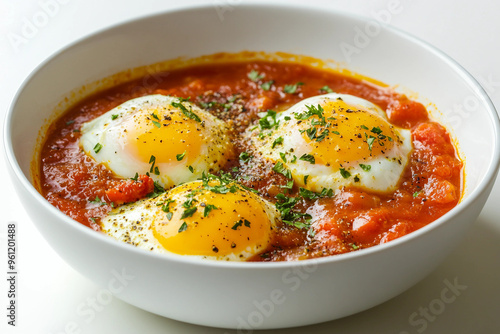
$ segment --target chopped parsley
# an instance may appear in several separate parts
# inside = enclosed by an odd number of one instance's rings
[[[140,175],[136,172],[134,177],[133,178],[129,178],[134,181],[138,181],[138,176]]]
[[[328,86],[326,85],[322,87],[319,90],[320,92],[325,93],[331,93],[334,91]]]
[[[150,198],[154,198],[165,192],[165,189],[157,182],[159,181],[154,181],[154,189],[152,193],[148,194],[149,199]]]
[[[205,205],[204,212],[204,217],[207,217],[212,210],[214,210],[219,209],[215,206],[210,204],[206,204],[208,205]]]
[[[195,114],[191,109],[191,107],[189,111],[182,103],[180,103],[184,101],[183,99],[179,99],[181,102],[171,102],[171,104],[172,106],[180,109],[181,111],[185,116],[198,122],[201,122],[201,120],[198,115]]]
[[[307,181],[309,177],[309,175],[305,175],[303,179],[304,180],[304,184],[307,185]]]
[[[359,164],[359,165],[363,170],[368,172],[369,171],[371,170],[371,165]]]
[[[283,143],[284,140],[283,137],[277,137],[279,138],[275,139],[272,145],[272,149],[273,149],[278,145],[284,144]]]
[[[258,71],[255,70],[251,70],[247,75],[250,80],[254,82],[257,82],[263,78],[264,78],[264,74],[258,72]]]
[[[307,154],[302,155],[299,159],[300,160],[310,162],[311,164],[315,164],[315,159],[313,155]]]
[[[292,177],[291,171],[285,168],[282,162],[280,161],[274,165],[274,166],[272,170],[275,172],[276,172],[285,176],[286,178],[291,179]]]
[[[264,114],[260,114],[258,115],[262,118],[259,119],[259,123],[261,130],[268,129],[270,129],[274,127],[276,128],[278,127],[278,123],[276,119],[276,111],[270,110],[269,110]]]
[[[156,159],[154,155],[151,155],[149,162],[151,164],[150,171],[148,172],[153,173],[153,171],[156,171],[155,166]]]
[[[185,156],[187,152],[188,151],[184,151],[184,152],[180,154],[176,154],[176,157],[177,161],[181,161]]]
[[[169,205],[174,202],[175,202],[175,201],[171,199],[167,199],[163,204],[161,209],[166,213],[170,212]]]
[[[99,153],[99,152],[102,148],[103,147],[102,144],[98,143],[94,146],[94,148],[93,149],[95,153]]]
[[[189,164],[188,168],[191,173],[194,173],[194,168],[190,165]]]
[[[112,120],[114,120],[118,118],[119,116],[119,114],[113,114],[111,117]]]
[[[297,92],[298,86],[304,85],[304,83],[302,82],[297,82],[296,84],[290,85],[285,85],[285,86],[283,90],[286,93],[291,94],[295,94]]]
[[[351,175],[349,171],[348,171],[344,168],[339,168],[339,170],[341,174],[342,177],[346,179],[350,177]]]
[[[249,153],[245,152],[241,152],[239,156],[239,159],[244,162],[248,162],[252,157]]]
[[[101,205],[99,206],[102,206],[106,205],[106,202],[102,200],[97,196],[96,197],[94,200],[89,200],[89,203]]]
[[[286,185],[279,186],[282,188],[291,190],[293,187],[294,183],[293,179],[289,180],[288,180],[286,184]]]
[[[308,110],[302,113],[296,113],[294,117],[298,120],[306,120],[315,115],[319,117],[320,119],[324,118],[323,114],[324,110],[321,106],[321,105],[318,104],[316,108],[314,105],[305,105],[307,109]]]
[[[182,222],[184,223],[179,227],[178,232],[179,233],[183,232],[187,230],[187,224],[186,222]]]
[[[299,220],[307,220],[313,218],[308,214],[302,213],[294,210],[295,205],[300,201],[300,197],[287,197],[284,193],[280,193],[274,197],[278,200],[275,205],[277,210],[280,212],[283,222],[289,225],[294,226],[298,228],[307,228],[311,225],[308,223]]]
[[[232,227],[233,230],[236,230],[243,225],[247,227],[250,227],[251,222],[246,219],[240,219],[240,220],[235,222],[235,223]]]
[[[270,80],[270,81],[265,82],[260,85],[261,88],[265,91],[269,91],[274,82],[274,80]]]
[[[303,188],[299,188],[299,195],[305,199],[312,200],[325,197],[332,197],[334,193],[332,189],[323,188],[321,192],[319,193],[314,192],[310,190]]]
[[[370,151],[372,151],[373,144],[376,138],[372,136],[368,137],[367,136],[366,141],[367,143]],[[366,134],[365,135],[366,137]]]
[[[197,211],[197,207],[196,206],[192,206],[190,207],[185,209],[183,213],[182,214],[180,219],[184,219],[190,217]]]

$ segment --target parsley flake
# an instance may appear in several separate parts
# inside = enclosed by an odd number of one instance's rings
[[[94,148],[93,149],[95,153],[99,153],[99,152],[102,148],[103,147],[102,144],[98,143],[94,146]]]
[[[198,209],[194,206],[193,206],[184,210],[184,212],[182,214],[180,219],[184,219],[192,216],[197,210]]]
[[[233,230],[236,230],[243,225],[247,227],[250,227],[251,222],[246,219],[240,219],[240,220],[235,222],[235,223],[232,227]]]
[[[274,82],[274,80],[270,80],[270,81],[265,82],[259,86],[265,91],[269,91]]]
[[[292,178],[291,171],[285,168],[282,162],[280,161],[276,163],[272,170],[283,175],[287,178],[290,179]]]
[[[277,137],[279,138],[275,139],[272,145],[272,149],[276,148],[275,147],[275,146],[283,144],[284,139],[282,138],[284,137]]]
[[[252,157],[249,153],[245,152],[241,152],[239,156],[239,159],[244,162],[248,162]]]
[[[371,170],[371,165],[359,164],[359,165],[363,170],[368,172],[369,171]]]
[[[177,161],[181,161],[185,156],[187,151],[182,152],[184,153],[178,154],[176,156]]]
[[[201,120],[198,115],[195,114],[191,109],[189,110],[182,104],[183,100],[182,99],[178,99],[182,102],[171,102],[171,105],[176,108],[179,108],[183,114],[187,117],[196,121],[197,122],[201,122]]]
[[[178,232],[179,233],[183,232],[187,230],[187,224],[186,222],[182,222],[184,223],[179,227]]]
[[[302,82],[298,82],[298,83],[291,85],[285,85],[284,89],[282,90],[286,93],[291,94],[295,94],[297,91],[298,86],[304,85],[304,83]]]
[[[207,217],[212,210],[214,210],[219,209],[215,206],[210,204],[207,204],[204,209],[204,217]]]
[[[253,70],[247,74],[248,78],[252,81],[255,82],[257,82],[263,78],[264,78],[264,74],[257,72],[259,71]]]
[[[322,87],[319,90],[320,92],[325,93],[325,92],[328,93],[333,93],[333,90],[328,86],[326,85]]]
[[[347,179],[348,178],[351,176],[350,172],[348,171],[344,168],[339,168],[339,170],[343,178]]]
[[[313,155],[308,154],[304,154],[298,159],[300,160],[310,162],[311,164],[315,164],[315,159]]]

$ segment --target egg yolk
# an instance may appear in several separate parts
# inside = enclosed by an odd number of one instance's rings
[[[308,147],[302,149],[314,157],[315,163],[331,167],[335,170],[345,167],[354,162],[358,163],[373,157],[384,155],[387,151],[391,150],[395,143],[399,138],[393,127],[380,116],[362,109],[352,107],[341,100],[336,100],[323,105],[322,117],[314,115],[304,120],[293,122]],[[314,108],[319,107],[308,106]]]
[[[193,161],[200,155],[202,146],[205,141],[201,122],[189,118],[181,113],[168,110],[164,112],[155,112],[148,114],[140,114],[134,117],[128,122],[130,126],[126,126],[128,139],[128,144],[131,148],[130,151],[142,161],[146,163],[151,163],[152,156],[154,156],[156,163],[174,163],[181,161],[189,163]]]
[[[163,206],[163,211],[167,211],[152,224],[152,230],[155,237],[165,249],[171,252],[183,255],[222,256],[265,248],[270,241],[270,234],[273,224],[264,207],[264,203],[254,194],[238,187],[234,192],[228,192],[223,194],[204,189],[201,182],[197,181],[174,188]],[[199,186],[193,188],[194,184]]]

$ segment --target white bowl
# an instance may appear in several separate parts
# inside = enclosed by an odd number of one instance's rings
[[[499,122],[492,103],[478,83],[458,64],[428,44],[379,23],[320,8],[287,6],[241,5],[222,13],[212,6],[163,13],[118,25],[85,38],[58,52],[36,69],[22,85],[8,113],[5,125],[6,151],[12,177],[21,200],[36,226],[61,257],[77,270],[128,303],[157,314],[186,322],[211,326],[244,329],[257,329],[299,326],[340,318],[375,306],[401,293],[430,273],[447,255],[475,221],[489,194],[499,166]],[[434,116],[451,129],[465,162],[465,193],[460,204],[435,222],[409,235],[383,245],[347,254],[301,262],[279,263],[233,263],[204,261],[184,257],[152,254],[113,240],[74,221],[52,206],[40,195],[32,184],[31,165],[40,132],[53,115],[55,106],[76,89],[121,71],[181,56],[193,57],[220,52],[237,52],[242,50],[281,51],[343,62],[351,70],[392,85],[418,92],[420,101],[432,101],[441,112],[434,111]],[[82,97],[90,92],[80,91]]]

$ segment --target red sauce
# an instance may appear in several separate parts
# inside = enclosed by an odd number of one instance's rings
[[[411,130],[414,149],[397,190],[388,194],[371,193],[354,188],[344,189],[335,196],[312,200],[301,199],[296,207],[320,214],[324,217],[316,227],[314,239],[307,235],[307,230],[283,224],[278,230],[268,250],[254,257],[253,261],[274,261],[300,259],[345,253],[387,242],[412,232],[437,219],[456,205],[461,197],[461,176],[462,164],[446,130],[440,125],[430,120],[424,106],[386,88],[382,88],[351,77],[298,64],[259,61],[255,62],[205,65],[159,73],[150,80],[141,79],[114,87],[86,99],[71,109],[50,128],[41,155],[41,182],[43,195],[55,206],[74,219],[87,226],[99,230],[99,218],[107,214],[113,206],[143,198],[155,188],[152,179],[142,174],[135,180],[122,180],[84,154],[78,144],[79,130],[82,124],[133,98],[150,94],[162,94],[188,98],[217,117],[232,123],[236,157],[247,149],[239,134],[258,118],[257,113],[270,109],[281,111],[307,97],[327,93],[322,88],[327,86],[335,92],[355,95],[375,103],[387,112],[389,120],[395,125]],[[261,166],[240,166],[238,159],[233,159],[224,169],[237,177],[252,175],[251,181],[240,180],[248,186],[256,189],[268,200],[276,202],[275,197],[286,183],[285,177]],[[263,74],[264,78],[256,82],[247,76],[253,69]],[[285,93],[285,85],[292,85],[301,82],[294,93]],[[273,81],[268,90],[262,89],[262,83]],[[242,167],[238,172],[232,172],[234,167]],[[297,189],[292,189],[292,195],[297,193]]]

